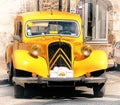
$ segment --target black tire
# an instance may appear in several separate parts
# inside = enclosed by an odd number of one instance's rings
[[[105,94],[105,84],[107,83],[97,83],[93,84],[93,92],[95,97],[103,97]],[[99,71],[97,72],[99,72],[98,75],[98,76],[105,77],[106,77],[106,72],[103,70]]]
[[[94,84],[93,88],[94,96],[97,97],[103,97],[105,94],[105,83],[100,83],[102,84],[95,83],[97,84]]]
[[[117,71],[120,71],[120,64],[117,64]]]
[[[12,63],[8,63],[7,65],[8,69],[8,83],[11,85],[15,84],[13,82],[13,64]]]
[[[11,85],[13,85],[14,84],[12,78],[13,80],[13,75],[9,75],[8,79],[8,83]]]
[[[23,87],[19,85],[14,84],[14,94],[15,98],[23,98],[24,96],[24,87]]]

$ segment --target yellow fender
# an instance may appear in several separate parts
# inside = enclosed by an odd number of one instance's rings
[[[105,52],[101,50],[93,50],[90,56],[87,58],[83,60],[79,61],[75,61],[74,64],[73,71],[74,69],[74,75],[75,77],[79,77],[89,72],[90,72],[106,69],[108,66],[108,60],[107,56]]]
[[[48,69],[46,61],[43,57],[34,58],[31,56],[30,55],[28,51],[22,50],[15,50],[13,56],[13,64],[15,69],[23,70],[26,71],[30,72],[35,73],[40,76],[44,77],[48,77]]]

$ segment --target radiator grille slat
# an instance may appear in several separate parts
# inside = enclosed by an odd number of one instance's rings
[[[53,42],[55,43],[51,43],[48,47],[49,63],[50,61],[49,65],[50,69],[52,69],[56,66],[64,66],[69,68],[70,70],[72,65],[71,63],[72,59],[71,54],[71,47],[68,43],[58,42]]]

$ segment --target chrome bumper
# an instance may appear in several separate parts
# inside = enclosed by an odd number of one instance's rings
[[[106,82],[107,78],[105,77],[92,77],[88,78],[84,77],[80,78],[43,78],[39,77],[35,78],[31,77],[13,77],[13,81],[17,84],[25,86],[24,85],[25,83],[29,84],[33,83],[34,84],[41,84],[46,83],[47,84],[49,82],[76,82],[91,83],[102,83]]]

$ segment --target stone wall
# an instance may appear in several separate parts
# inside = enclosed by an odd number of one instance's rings
[[[4,52],[7,44],[10,43],[11,37],[12,34],[14,30],[13,26],[14,24],[14,19],[17,13],[18,10],[19,12],[19,4],[17,0],[16,0],[12,3],[11,4],[12,0],[0,0],[0,56],[4,56]]]
[[[69,2],[70,4],[70,1],[74,1],[75,3],[75,7],[79,1],[80,0],[41,0],[39,1],[40,3],[40,10],[51,10],[49,9],[53,8],[53,10],[59,10],[59,4],[60,2],[61,10],[62,11],[69,11],[67,10],[71,8],[67,6],[70,6]]]
[[[109,30],[109,33],[115,36],[115,41],[116,41],[120,40],[120,0],[108,0],[106,1],[110,1],[112,5],[112,7],[110,11],[109,12],[109,28],[108,26]]]
[[[41,0],[40,3],[41,1],[41,5],[40,9],[43,10],[50,10],[52,8],[54,10],[58,10],[59,8],[59,0]]]
[[[32,11],[36,11],[37,9],[37,2],[34,2],[38,0],[0,0],[0,58],[4,58],[4,54],[6,46],[10,43],[11,43],[13,32],[14,34],[14,20],[17,14],[18,15],[20,13],[22,13]]]
[[[12,40],[12,36],[14,31],[14,18],[15,18],[17,14],[32,11],[37,11],[38,9],[38,0],[0,0],[0,57],[4,57],[4,52],[6,47],[10,42]],[[108,35],[110,40],[109,41],[111,45],[112,43],[113,38],[111,38],[111,36],[115,38],[113,39],[116,41],[120,40],[120,0],[104,0],[105,2],[109,7],[108,10],[109,8],[108,16],[109,20],[108,25],[108,31],[109,31]],[[55,10],[59,10],[59,0],[39,0],[39,9],[42,10],[47,10],[51,8],[51,7]],[[102,49],[103,48],[104,48],[108,55],[110,51],[111,53],[112,45],[111,47],[107,45],[105,46],[107,47],[98,47],[104,45],[100,45],[96,44],[97,45],[92,45],[95,49],[98,48]],[[68,2],[67,1],[69,0],[61,0],[62,2],[62,11],[67,11]],[[79,2],[79,0],[76,0],[76,2]],[[107,48],[107,52],[106,50]]]

